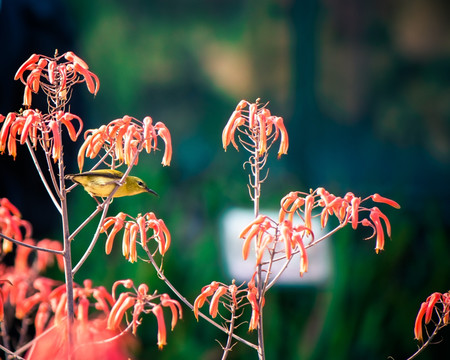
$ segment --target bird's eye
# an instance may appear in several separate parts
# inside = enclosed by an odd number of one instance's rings
[[[144,185],[145,184],[141,181],[138,181],[138,186],[143,187]]]

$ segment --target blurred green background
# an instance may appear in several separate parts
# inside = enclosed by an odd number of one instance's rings
[[[52,55],[56,47],[62,53],[71,49],[85,60],[101,80],[100,93],[94,98],[81,86],[75,90],[71,111],[82,116],[87,130],[128,114],[141,120],[147,114],[169,126],[175,154],[170,168],[160,166],[162,153],[142,156],[133,174],[141,177],[161,195],[156,199],[144,195],[113,201],[111,215],[123,210],[133,215],[151,210],[164,219],[172,234],[172,246],[164,261],[166,274],[191,301],[212,279],[230,282],[220,250],[220,217],[226,209],[236,206],[251,207],[246,186],[247,173],[241,168],[247,154],[230,149],[223,153],[220,132],[240,99],[269,101],[271,113],[284,117],[290,136],[289,154],[278,162],[272,153],[269,177],[263,187],[262,208],[278,208],[280,198],[290,191],[322,187],[339,196],[350,190],[362,197],[377,192],[402,204],[401,211],[384,207],[394,230],[381,255],[374,254],[374,241],[361,241],[368,233],[346,229],[333,237],[333,277],[325,287],[275,287],[266,298],[265,327],[267,359],[405,359],[417,349],[413,336],[414,319],[422,301],[433,291],[446,292],[450,287],[449,191],[450,169],[450,6],[447,0],[372,1],[346,0],[279,0],[245,1],[195,0],[157,1],[81,0],[60,1],[2,0],[0,4],[0,48],[2,52],[0,114],[21,108],[21,86],[12,80],[17,67],[34,52]],[[156,345],[156,319],[146,316],[139,330],[140,343],[137,359],[218,359],[222,353],[215,339],[226,341],[223,336],[203,321],[197,323],[186,307],[183,319],[168,337],[168,346],[161,352]],[[0,197],[8,196],[35,225],[35,238],[59,237],[57,214],[52,212],[24,150],[14,163],[9,156],[1,156]],[[109,287],[116,279],[131,278],[161,292],[170,292],[146,263],[128,264],[121,255],[119,242],[111,256],[105,257],[102,240],[93,255],[74,279],[79,282],[88,277]],[[96,205],[82,189],[75,189],[70,206],[74,228]],[[431,359],[450,351],[450,331],[444,331],[420,359]],[[257,359],[256,354],[244,345],[236,345],[229,359]],[[80,257],[91,239],[87,229],[74,245],[75,258]],[[66,148],[67,172],[76,172],[76,146]]]

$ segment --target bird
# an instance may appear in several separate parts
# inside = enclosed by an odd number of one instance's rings
[[[123,175],[123,173],[117,170],[109,169],[98,169],[75,174],[69,174],[65,176],[65,178],[83,186],[85,190],[93,197],[100,197],[104,198],[108,197],[118,184]],[[155,191],[149,188],[142,179],[134,176],[127,176],[124,182],[113,195],[114,198],[119,197],[130,196],[146,192],[150,193],[156,196],[159,196]]]

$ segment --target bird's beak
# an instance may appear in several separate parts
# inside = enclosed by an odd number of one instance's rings
[[[150,189],[147,187],[146,186],[146,191],[158,197],[160,196],[154,191],[155,190]]]

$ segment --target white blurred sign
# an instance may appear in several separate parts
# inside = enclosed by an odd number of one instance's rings
[[[239,235],[246,226],[254,220],[254,215],[253,210],[234,208],[227,211],[223,216],[221,220],[221,228],[222,244],[224,251],[227,270],[231,278],[236,279],[237,283],[250,280],[255,271],[255,240],[252,240],[250,253],[248,258],[245,262],[242,257],[242,249],[243,239],[239,239]],[[329,238],[307,249],[308,261],[308,272],[304,273],[302,278],[299,274],[299,268],[300,257],[299,253],[293,255],[289,264],[282,275],[277,282],[279,284],[288,285],[321,286],[326,284],[330,277],[332,268],[331,259],[330,244],[331,238]],[[316,240],[326,233],[326,229],[321,229],[319,218],[313,218],[312,228]],[[278,261],[273,263],[271,278],[275,276],[284,264],[286,260]],[[277,221],[278,217],[278,211],[260,211],[260,215],[266,215]],[[282,244],[278,244],[277,250],[283,250]],[[263,261],[268,259],[268,252],[266,251]],[[308,240],[305,245],[309,244]],[[281,257],[281,253],[277,257]]]

